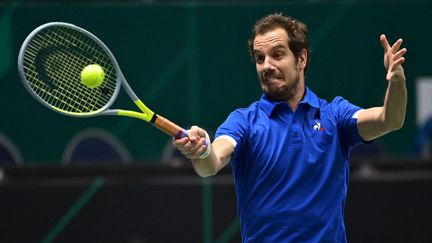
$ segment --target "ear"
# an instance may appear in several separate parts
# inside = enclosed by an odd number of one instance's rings
[[[304,70],[306,66],[308,58],[308,53],[306,49],[302,49],[298,58],[299,69]]]

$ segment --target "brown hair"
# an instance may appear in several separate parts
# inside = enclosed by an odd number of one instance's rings
[[[291,17],[282,15],[281,13],[275,13],[266,16],[256,22],[252,30],[252,36],[248,42],[249,52],[252,58],[253,62],[255,62],[253,52],[253,44],[254,40],[257,35],[261,35],[280,27],[286,30],[288,37],[288,45],[290,49],[293,53],[297,61],[300,54],[303,49],[306,49],[307,53],[308,53],[306,62],[305,71],[306,72],[310,57],[310,51],[307,26],[303,23]]]

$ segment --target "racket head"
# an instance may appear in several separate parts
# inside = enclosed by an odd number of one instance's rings
[[[110,107],[118,95],[123,78],[118,64],[112,53],[103,42],[91,33],[77,26],[62,22],[51,22],[40,26],[31,32],[24,41],[20,49],[18,60],[18,69],[20,77],[25,87],[33,97],[47,107],[59,113],[77,117],[85,117],[98,115]],[[89,64],[99,64],[105,72],[105,78],[100,87],[90,88],[81,83],[81,71]]]

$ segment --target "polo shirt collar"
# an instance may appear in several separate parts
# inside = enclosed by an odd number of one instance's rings
[[[263,94],[259,102],[260,105],[264,111],[268,116],[270,116],[274,109],[278,104],[285,103],[285,101],[275,101],[270,99],[264,94]],[[306,93],[304,97],[300,102],[300,104],[306,103],[313,107],[318,108],[319,108],[319,100],[315,93],[313,93],[307,86],[306,89]]]

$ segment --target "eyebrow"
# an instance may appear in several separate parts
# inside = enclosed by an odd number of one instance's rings
[[[282,49],[289,48],[289,47],[283,44],[279,44],[271,48],[272,52],[273,50]],[[252,52],[253,54],[257,54],[255,53],[260,52],[256,49],[255,48]]]
[[[284,48],[290,48],[288,46],[281,44],[279,44],[271,48],[271,50],[279,49]]]

